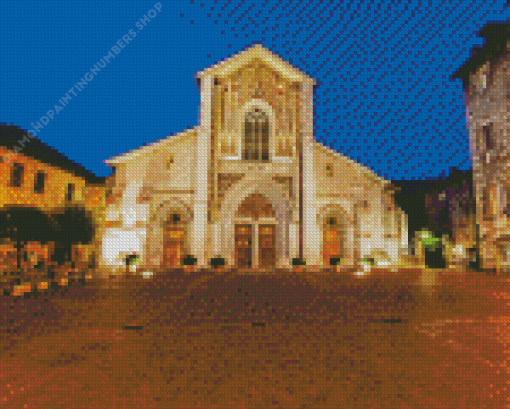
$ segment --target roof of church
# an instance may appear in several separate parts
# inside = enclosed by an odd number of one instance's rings
[[[325,151],[329,155],[339,158],[346,162],[350,164],[360,171],[364,172],[365,175],[371,179],[369,180],[377,181],[389,187],[391,186],[391,181],[384,178],[376,174],[373,170],[366,166],[331,148],[318,141],[314,138],[313,145]]]
[[[117,163],[122,163],[126,162],[142,155],[148,154],[153,150],[171,143],[184,136],[190,134],[195,131],[195,133],[200,126],[195,126],[195,127],[187,129],[178,133],[171,135],[142,146],[129,151],[104,161],[107,164],[113,166]]]
[[[59,152],[41,141],[36,137],[27,136],[27,131],[13,125],[8,125],[4,124],[0,124],[0,145],[12,150],[16,147],[20,148],[19,153],[32,158],[46,164],[54,166],[71,173],[78,177],[84,178],[87,183],[101,184],[105,182],[105,178],[97,176]],[[23,138],[27,138],[31,141],[27,142]],[[22,145],[19,141],[24,141]]]
[[[452,79],[462,79],[464,90],[469,84],[469,76],[483,66],[487,61],[495,61],[507,53],[507,44],[510,39],[510,20],[503,22],[496,22],[488,23],[476,34],[480,37],[484,38],[484,44],[481,46],[476,46],[471,50],[469,59],[452,75]]]
[[[260,44],[254,44],[254,45],[198,73],[197,77],[209,76],[224,77],[238,70],[255,59],[262,61],[280,73],[283,77],[296,82],[306,82],[315,85],[315,80],[274,53]]]

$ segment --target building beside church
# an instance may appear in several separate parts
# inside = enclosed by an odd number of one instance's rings
[[[93,239],[90,243],[73,246],[72,261],[89,265],[84,259],[100,259],[102,232],[105,206],[104,197],[106,178],[98,177],[37,138],[29,135],[27,131],[13,125],[0,124],[0,213],[7,212],[11,209],[41,212],[49,217],[59,214],[70,208],[75,209],[82,209],[91,220],[94,225]],[[55,247],[54,241],[44,245],[35,241],[26,243],[27,254],[50,260]],[[12,240],[6,232],[2,231],[5,227],[0,225],[0,264],[5,265],[13,260],[6,255],[15,252]],[[39,226],[33,226],[34,231]]]
[[[384,254],[396,264],[400,254],[408,254],[407,217],[395,204],[392,184],[376,175],[373,171],[315,141],[313,134],[313,96],[315,81],[259,44],[197,74],[201,97],[200,122],[198,126],[105,161],[114,169],[115,179],[108,197],[106,219],[109,227],[103,230],[103,267],[121,267],[129,254],[139,254],[141,267],[155,269],[180,265],[184,256],[191,255],[197,258],[199,266],[209,265],[210,259],[216,256],[225,257],[226,264],[247,267],[289,266],[293,258],[305,258],[307,265],[330,265],[330,258],[340,258],[342,264],[352,264],[373,254]]]
[[[503,23],[489,23],[479,32],[479,36],[485,38],[485,44],[472,50],[471,57],[452,77],[462,79],[464,89],[473,171],[473,183],[476,193],[476,218],[480,266],[485,269],[510,269],[510,128],[509,124],[510,66],[510,22]]]

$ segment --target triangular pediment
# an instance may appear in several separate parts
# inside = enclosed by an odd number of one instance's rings
[[[197,74],[198,78],[202,78],[205,76],[212,76],[220,78],[224,78],[248,65],[256,60],[260,61],[276,71],[284,78],[292,82],[300,82],[315,84],[315,80],[290,64],[260,44],[257,44],[249,48],[224,60]]]

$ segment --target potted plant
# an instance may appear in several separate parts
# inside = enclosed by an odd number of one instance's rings
[[[363,267],[365,272],[369,272],[370,271],[372,266],[374,266],[375,262],[374,258],[370,257],[363,257],[360,261],[360,262]]]
[[[337,257],[334,257],[330,258],[330,266],[336,266],[336,271],[339,272],[340,270],[340,269],[342,258]]]
[[[195,266],[197,263],[197,258],[193,257],[193,255],[186,255],[183,259],[182,261],[184,266],[186,266],[186,270],[189,272],[192,271],[194,265]]]
[[[340,258],[330,258],[330,265],[333,266],[339,266],[341,262],[342,259]]]
[[[132,272],[136,271],[136,266],[138,262],[139,264],[140,258],[140,256],[135,252],[126,257],[125,261],[126,263],[127,272],[128,274]]]

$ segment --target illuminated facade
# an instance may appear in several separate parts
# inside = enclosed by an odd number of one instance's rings
[[[510,133],[509,124],[510,60],[507,53],[510,48],[510,23],[492,23],[486,25],[478,34],[485,39],[485,44],[473,50],[471,58],[455,73],[454,78],[462,78],[466,98],[466,114],[469,130],[471,156],[473,167],[473,181],[476,191],[476,206],[479,254],[481,267],[487,269],[510,269],[510,170],[509,149]]]
[[[183,256],[192,255],[198,259],[198,265],[208,265],[211,257],[222,256],[228,265],[243,267],[289,266],[294,258],[305,258],[307,265],[329,265],[331,258],[340,258],[343,264],[353,265],[362,257],[376,252],[385,253],[395,264],[399,256],[407,251],[407,217],[394,203],[392,185],[370,170],[315,141],[313,134],[313,80],[260,45],[256,45],[198,74],[201,96],[200,125],[196,127],[106,161],[116,172],[105,217],[110,226],[103,234],[103,265],[121,266],[127,254],[138,253],[143,267],[156,269],[181,264]]]
[[[71,206],[82,207],[88,212],[96,226],[95,235],[93,242],[83,246],[76,246],[75,251],[82,254],[91,255],[95,253],[100,253],[105,204],[104,197],[104,178],[97,177],[52,148],[46,145],[36,138],[29,137],[26,132],[14,126],[1,125],[0,131],[0,210],[15,207],[35,208],[49,215]],[[27,244],[28,251],[49,258],[51,251],[51,246],[41,246],[36,242]],[[9,246],[3,246],[2,255],[6,256]]]

